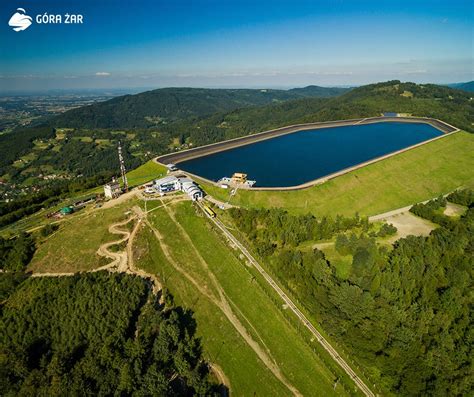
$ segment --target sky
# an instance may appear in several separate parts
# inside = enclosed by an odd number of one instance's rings
[[[344,1],[262,0],[244,1],[222,0],[1,0],[0,8],[0,92],[56,89],[145,87],[152,88],[172,86],[227,87],[291,87],[311,85],[342,86],[358,85],[395,79],[416,82],[449,83],[473,80],[473,46],[474,4],[470,1],[384,1]],[[36,15],[50,15],[80,14],[84,17],[82,24],[36,23]],[[34,20],[26,30],[17,32],[7,23],[19,6]]]

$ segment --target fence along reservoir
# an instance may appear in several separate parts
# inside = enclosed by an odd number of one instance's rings
[[[230,176],[235,172],[247,173],[250,179],[256,180],[256,186],[267,187],[283,187],[299,185],[364,162],[442,135],[441,131],[425,123],[382,122],[373,124],[353,125],[300,131],[285,135],[180,162],[179,169],[216,181],[225,176]]]

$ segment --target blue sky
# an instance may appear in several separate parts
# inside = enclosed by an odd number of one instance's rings
[[[392,79],[441,83],[473,80],[473,7],[470,1],[295,1],[170,0],[139,0],[135,1],[89,0],[73,1],[9,0],[0,2],[0,91],[45,89],[187,86],[232,87],[284,87],[309,85],[355,85]],[[81,25],[33,24],[26,31],[14,32],[7,22],[18,6],[34,19],[37,14],[82,14],[85,22]]]

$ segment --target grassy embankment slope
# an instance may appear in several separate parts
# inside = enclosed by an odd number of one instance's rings
[[[163,165],[159,164],[152,160],[151,160],[137,168],[127,173],[127,177],[128,183],[130,187],[141,185],[155,179],[165,176],[168,170]]]
[[[362,215],[374,215],[413,204],[453,190],[461,186],[474,187],[474,177],[472,171],[474,167],[474,135],[464,132],[459,132],[454,134],[341,176],[320,185],[298,191],[262,191],[240,190],[229,202],[247,207],[281,207],[296,213],[310,212],[319,215],[352,215],[357,212]],[[205,183],[201,183],[207,193],[223,201],[228,201],[229,191]]]
[[[205,218],[196,216],[195,211],[189,202],[181,202],[166,208],[161,208],[149,214],[149,219],[154,228],[161,234],[161,244],[147,225],[142,229],[135,245],[135,259],[146,271],[156,273],[173,295],[176,303],[192,309],[198,324],[198,334],[202,339],[204,348],[209,360],[219,365],[229,379],[232,395],[290,395],[289,389],[273,374],[239,333],[234,323],[219,306],[222,299],[226,300],[234,316],[260,348],[279,368],[283,376],[292,386],[305,395],[319,394],[324,395],[347,395],[347,384],[336,367],[329,370],[323,354],[318,349],[317,343],[309,345],[291,322],[291,314],[282,312],[279,301],[273,299],[260,283],[210,228]],[[332,386],[337,377],[342,378],[335,391]],[[321,356],[314,354],[313,347]]]

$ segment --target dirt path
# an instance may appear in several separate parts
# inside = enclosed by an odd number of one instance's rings
[[[135,189],[134,189],[122,194],[118,197],[105,202],[102,206],[101,208],[104,209],[111,208],[124,202],[130,199],[136,195],[139,190]]]
[[[130,237],[130,232],[119,229],[120,226],[123,226],[136,219],[136,216],[130,216],[127,220],[123,221],[110,225],[108,229],[109,233],[114,234],[120,234],[124,236],[121,239],[105,243],[100,246],[97,252],[98,255],[112,259],[114,260],[106,265],[105,265],[93,270],[96,271],[104,270],[110,268],[115,267],[123,271],[127,268],[127,251],[115,252],[109,250],[110,247],[121,243],[127,241]]]
[[[147,272],[142,269],[140,269],[135,266],[133,254],[133,243],[136,236],[139,230],[143,224],[142,212],[140,207],[136,206],[133,209],[137,214],[139,218],[137,223],[131,233],[128,241],[126,249],[128,261],[126,269],[119,269],[117,270],[137,275],[143,278],[150,279],[152,283],[153,294],[154,292],[155,296],[163,287],[160,281],[156,275]]]
[[[312,246],[314,248],[321,249],[319,250],[333,246],[336,243],[334,242],[324,242],[320,243],[317,243]]]
[[[48,277],[64,277],[73,276],[78,273],[70,273],[62,272],[64,273],[58,272],[60,273],[54,273],[48,272],[46,273],[33,273],[32,272],[31,277],[35,278]]]
[[[112,234],[122,235],[122,238],[102,244],[96,252],[100,256],[112,259],[111,262],[103,266],[91,270],[88,272],[94,272],[106,270],[113,272],[121,272],[135,275],[151,281],[152,291],[155,295],[162,289],[162,285],[156,275],[150,274],[141,269],[137,269],[134,265],[133,256],[133,241],[141,225],[144,214],[137,205],[133,209],[135,214],[130,216],[128,219],[113,224],[109,226],[108,231]],[[72,276],[78,273],[33,273],[30,277],[51,277]],[[110,250],[110,247],[124,242],[128,241],[125,250],[116,252]],[[131,232],[119,228],[135,220],[138,220]]]
[[[231,389],[229,380],[221,368],[217,364],[213,363],[208,365],[212,373],[216,376],[218,380],[222,385],[226,386],[229,391],[229,393]],[[228,392],[223,395],[228,396]]]
[[[167,206],[165,206],[168,215],[178,228],[187,244],[192,248],[195,253],[197,258],[207,272],[209,277],[217,290],[219,295],[218,298],[206,290],[187,272],[174,260],[159,231],[148,222],[158,239],[165,255],[172,265],[202,293],[207,297],[220,309],[237,331],[265,365],[291,392],[294,396],[301,396],[301,393],[288,381],[275,361],[272,357],[268,349],[263,349],[258,342],[255,341],[246,328],[241,322],[232,309],[231,305],[223,290],[215,276],[210,270],[208,265],[195,246],[190,237],[182,226],[176,219],[172,210]],[[264,341],[259,337],[260,340]]]

